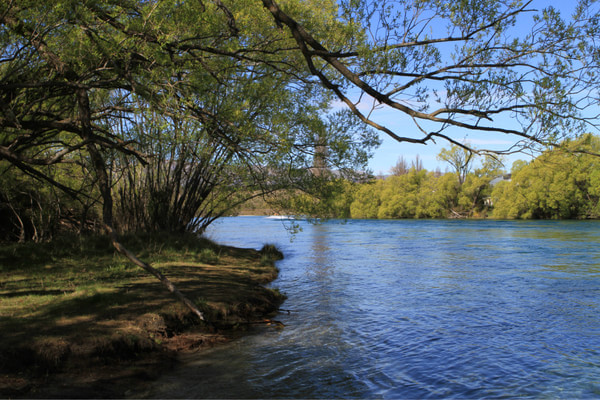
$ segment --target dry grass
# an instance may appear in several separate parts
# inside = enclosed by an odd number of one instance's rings
[[[261,285],[276,279],[277,273],[271,253],[219,246],[194,236],[129,236],[122,240],[143,259],[150,262],[173,281],[181,291],[202,308],[211,321],[210,327],[199,322],[152,277],[130,264],[112,249],[106,237],[78,237],[62,238],[51,243],[18,245],[5,243],[0,249],[0,395],[32,394],[30,381],[23,384],[16,376],[45,376],[67,370],[93,370],[107,364],[127,363],[139,359],[143,354],[195,348],[224,340],[233,329],[244,327],[247,322],[276,311],[284,297],[275,290],[266,289]]]

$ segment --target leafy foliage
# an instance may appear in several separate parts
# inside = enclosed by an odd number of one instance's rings
[[[456,171],[441,175],[413,168],[406,173],[360,184],[347,182],[345,191],[334,193],[328,204],[340,204],[337,214],[334,207],[330,208],[329,215],[340,218],[375,218],[386,219],[409,218],[476,218],[489,217],[505,219],[571,219],[600,218],[600,159],[590,154],[600,151],[600,138],[589,134],[565,143],[558,148],[550,149],[531,162],[518,161],[514,163],[511,174],[505,174],[501,167],[501,161],[486,154],[481,161],[475,155],[468,160],[472,171],[464,174],[464,182],[460,183]],[[456,147],[462,155],[462,149]]]
[[[597,157],[578,152],[572,153],[569,149],[585,149],[596,153],[600,148],[600,142],[598,136],[586,135],[575,141],[564,144],[566,148],[549,150],[528,164],[523,166],[519,165],[513,174],[511,182],[505,182],[495,187],[492,196],[494,200],[494,216],[498,218],[550,218],[554,219],[567,218],[600,218],[599,205],[598,177],[600,173],[600,162]]]
[[[0,106],[4,112],[0,120],[0,157],[19,170],[78,199],[100,194],[104,222],[125,231],[148,230],[201,231],[213,220],[249,198],[280,189],[311,189],[312,168],[319,147],[327,146],[324,168],[363,169],[372,147],[378,143],[374,134],[343,112],[329,113],[330,93],[312,82],[289,35],[276,27],[266,9],[252,1],[220,2],[137,1],[117,3],[110,1],[78,2],[62,1],[10,2],[0,5],[0,47]],[[311,12],[317,4],[291,1],[286,4],[287,9],[301,16],[301,22],[335,46],[350,38],[354,29],[338,20],[335,1],[319,2],[320,13]],[[63,170],[55,166],[65,163],[76,164],[94,186],[81,190],[79,183],[62,178]]]
[[[600,66],[598,62],[599,10],[597,2],[581,0],[567,18],[551,5],[536,11],[533,1],[489,0],[442,1],[436,0],[340,0],[340,19],[350,25],[357,24],[365,35],[340,47],[330,47],[316,34],[305,30],[292,11],[279,6],[274,0],[261,0],[277,21],[289,30],[302,50],[307,68],[359,118],[380,131],[399,141],[424,144],[441,138],[457,145],[456,127],[473,135],[494,133],[512,136],[516,140],[498,153],[530,148],[542,149],[548,145],[559,145],[563,139],[576,136],[598,125],[596,106]],[[396,131],[379,115],[406,116],[413,123],[412,127],[402,124],[402,131]],[[380,114],[376,112],[382,108],[389,112]],[[318,68],[324,62],[329,68]]]

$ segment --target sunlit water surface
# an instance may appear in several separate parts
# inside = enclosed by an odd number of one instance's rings
[[[600,222],[424,221],[420,220],[328,222],[317,226],[299,222],[303,230],[292,239],[281,221],[259,217],[224,218],[210,229],[208,236],[223,244],[259,248],[265,243],[275,243],[287,256],[277,264],[281,275],[272,285],[289,296],[282,308],[292,311],[276,316],[287,326],[282,330],[263,328],[231,344],[188,357],[184,366],[163,377],[152,387],[149,396],[197,398],[467,398],[497,397],[578,398],[600,398]]]

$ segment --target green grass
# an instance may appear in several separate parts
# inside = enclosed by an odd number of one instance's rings
[[[265,244],[259,252],[261,255],[261,263],[264,265],[268,265],[273,263],[284,258],[283,253],[273,244]]]
[[[172,334],[191,326],[202,327],[186,308],[167,292],[156,278],[148,275],[115,251],[106,236],[70,236],[57,239],[49,243],[0,244],[0,373],[11,373],[20,369],[41,369],[47,371],[86,355],[135,354],[144,349],[151,350],[168,342]],[[141,258],[169,277],[188,298],[193,299],[211,320],[212,325],[220,329],[237,325],[276,310],[285,296],[259,285],[276,279],[277,271],[272,262],[278,257],[274,249],[259,251],[219,246],[207,240],[190,235],[132,235],[121,238],[122,243]],[[129,346],[131,351],[123,350]]]

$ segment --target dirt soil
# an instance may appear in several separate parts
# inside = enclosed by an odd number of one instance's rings
[[[26,369],[0,375],[0,397],[8,398],[126,398],[139,393],[144,386],[178,364],[178,355],[200,352],[204,349],[228,342],[238,336],[239,332],[206,333],[189,331],[165,339],[160,346],[154,346],[144,349],[138,346],[138,352],[130,354],[105,353],[100,355],[89,355],[98,352],[100,348],[86,348],[82,346],[57,368],[49,370]],[[121,344],[121,350],[127,352],[133,349]]]

